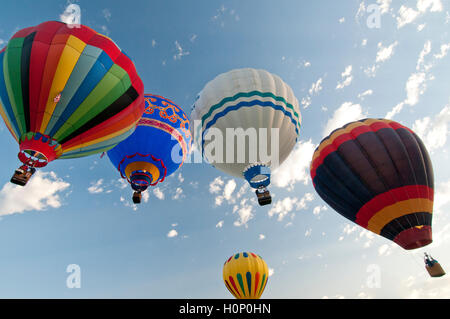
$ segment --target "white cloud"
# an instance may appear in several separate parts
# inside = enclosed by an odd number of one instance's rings
[[[172,197],[172,199],[177,200],[182,198],[183,197],[184,197],[183,193],[183,189],[179,187],[177,187],[176,190],[175,194]]]
[[[339,241],[341,241],[345,238],[344,237],[349,235],[355,232],[358,228],[358,226],[353,224],[346,224],[343,229],[343,233],[342,234],[339,238]]]
[[[312,100],[310,96],[307,96],[302,98],[300,104],[301,102],[301,104],[305,109],[311,105]]]
[[[81,22],[81,10],[79,5],[71,3],[66,7],[64,12],[60,15],[60,21],[61,21],[68,24],[80,24]]]
[[[313,210],[313,215],[318,216],[320,216],[320,214],[323,210],[324,211],[328,210],[328,207],[324,205],[320,206],[319,204],[319,206],[315,206]]]
[[[337,83],[336,89],[342,89],[347,86],[351,84],[353,77],[351,74],[352,70],[352,65],[350,65],[345,68],[344,72],[341,73],[342,81]]]
[[[434,58],[438,59],[442,59],[443,58],[448,54],[450,47],[450,43],[445,43],[447,44],[442,44],[440,48],[440,53],[434,55]]]
[[[434,207],[434,213],[439,216],[439,215],[443,214],[445,210],[443,208],[448,205],[450,204],[450,179],[446,182],[438,183],[435,188]]]
[[[426,91],[427,85],[426,86],[427,80],[433,79],[433,77],[427,77],[427,74],[424,72],[417,72],[411,74],[407,81],[405,86],[406,96],[405,100],[399,103],[390,111],[386,114],[385,118],[392,119],[394,115],[399,114],[405,105],[415,106],[419,101],[419,97]]]
[[[170,238],[176,237],[178,234],[178,232],[174,229],[170,230],[167,234],[167,237]]]
[[[322,89],[322,78],[320,78],[314,83],[313,83],[309,91],[309,94],[312,95],[318,94]]]
[[[223,197],[227,200],[231,200],[232,196],[233,193],[236,187],[236,183],[234,179],[232,179],[228,181],[224,188],[224,190]]]
[[[398,41],[396,41],[385,48],[380,41],[378,44],[378,49],[379,49],[376,56],[376,61],[377,63],[382,62],[384,62],[390,59],[392,56],[394,52],[395,47],[398,45]]]
[[[309,170],[310,162],[313,154],[316,147],[311,140],[306,141],[299,141],[283,164],[273,172],[271,180],[272,184],[278,187],[285,188],[292,190],[297,182],[300,182],[306,185],[310,179]]]
[[[380,13],[383,14],[388,13],[390,10],[390,5],[392,1],[393,0],[377,0],[377,4],[378,4],[380,9]]]
[[[224,223],[224,221],[222,220],[218,222],[215,227],[218,228],[222,228]]]
[[[237,196],[232,196],[234,191],[236,188],[236,183],[234,179],[232,179],[227,182],[223,188],[223,192],[219,195],[215,197],[215,205],[218,206],[222,205],[225,199],[228,203],[232,204],[235,203]],[[214,181],[210,183],[210,193],[219,193],[222,191],[221,186],[225,183],[219,178],[221,177],[217,177]]]
[[[239,205],[235,205],[233,209],[233,213],[237,213],[239,217],[238,218],[233,224],[238,227],[243,226],[248,227],[247,225],[248,221],[252,219],[254,216],[253,211],[253,207],[252,205],[248,203],[248,200],[249,199],[245,198],[241,200]]]
[[[268,213],[269,217],[271,217],[275,215],[277,215],[277,219],[278,221],[282,221],[285,216],[293,210],[298,200],[297,198],[296,198],[287,197],[282,200],[279,200],[272,204],[272,206]]]
[[[439,12],[443,10],[443,6],[442,5],[441,0],[418,0],[416,5],[416,9],[410,8],[403,5],[399,8],[398,12],[397,21],[397,28],[401,28],[408,24],[412,23],[419,17],[427,12]]]
[[[222,187],[224,184],[224,182],[220,176],[217,176],[209,185],[209,192],[212,194],[216,194],[220,192],[221,192]]]
[[[275,272],[273,268],[269,268],[269,272],[268,276],[270,277],[274,275],[274,271]]]
[[[343,17],[338,20],[340,24],[344,23],[345,21],[345,17]]]
[[[420,52],[418,61],[417,62],[416,70],[418,71],[424,68],[424,62],[425,56],[427,56],[431,51],[431,40],[430,42],[429,40],[425,42],[424,47],[421,52]],[[429,67],[425,67],[426,69]]]
[[[273,203],[271,208],[268,213],[269,217],[277,215],[277,221],[282,221],[286,215],[292,212],[307,208],[307,203],[312,201],[314,199],[314,195],[311,193],[307,193],[300,199],[293,197],[286,197],[282,200],[278,200],[274,203]]]
[[[442,147],[446,144],[448,135],[450,131],[450,104],[444,107],[440,112],[440,113],[435,116],[433,120],[429,117],[424,117],[426,118],[416,120],[413,125],[413,129],[423,141],[429,151],[431,152],[438,149]]]
[[[439,12],[443,10],[443,6],[442,5],[441,0],[418,0],[417,3],[417,7],[420,12],[425,12],[429,9],[430,12]]]
[[[148,191],[146,191],[142,193],[142,198],[145,204],[146,203],[147,203],[149,199],[149,195],[150,196]]]
[[[412,106],[417,104],[419,100],[419,96],[423,94],[425,92],[426,88],[426,82],[425,84],[426,77],[426,73],[422,72],[417,72],[419,73],[414,73],[409,77],[406,86],[405,90],[406,88],[407,97],[405,101],[405,103]]]
[[[399,8],[398,12],[397,21],[397,28],[401,28],[407,24],[408,24],[414,21],[420,14],[420,12],[415,10],[412,8],[407,7],[403,5]]]
[[[360,104],[354,104],[351,102],[344,102],[333,114],[333,115],[328,121],[324,128],[323,132],[323,136],[327,136],[334,130],[341,127],[347,123],[365,118],[367,115],[364,113]]]
[[[107,8],[106,8],[102,10],[103,17],[109,22],[111,18],[112,15],[111,14],[110,10]]]
[[[1,206],[0,216],[34,210],[41,211],[47,209],[48,207],[59,208],[61,205],[60,193],[67,189],[71,185],[60,178],[53,172],[45,172],[37,171],[25,187],[23,187],[9,183],[5,184],[0,192],[0,208]]]
[[[305,109],[311,105],[312,101],[312,97],[313,95],[317,95],[322,89],[322,85],[323,79],[321,78],[320,77],[317,81],[312,83],[311,87],[308,91],[309,95],[302,98],[300,102],[300,103]]]
[[[162,191],[159,187],[155,187],[154,189],[153,187],[153,193],[159,200],[163,200],[164,198],[165,197],[163,192]]]
[[[377,45],[378,48],[374,64],[364,69],[365,74],[370,77],[374,77],[375,76],[378,69],[380,68],[381,64],[385,62],[391,58],[395,52],[395,48],[398,44],[398,41],[396,41],[391,44],[387,46],[383,46],[382,42],[379,42]]]
[[[123,203],[125,207],[129,207],[132,208],[133,211],[137,211],[137,206],[136,204],[132,204],[122,196],[120,198],[120,202],[122,202]]]
[[[102,193],[104,190],[103,186],[102,188],[103,180],[104,179],[100,179],[96,182],[91,182],[91,186],[87,189],[89,193],[94,194]]]
[[[422,23],[424,24],[421,24],[417,26],[417,31],[420,32],[425,28],[426,24],[427,23]]]
[[[363,99],[367,96],[369,96],[373,94],[373,90],[369,89],[367,90],[362,93],[358,94],[358,98],[362,100],[365,100]]]
[[[259,234],[258,238],[259,240],[263,240],[267,237],[263,234]]]
[[[306,237],[310,237],[312,233],[312,228],[308,228],[305,232],[304,236]]]
[[[450,299],[450,276],[445,276],[436,280],[426,280],[415,278],[411,276],[404,282],[405,285],[404,298],[413,299]]]
[[[174,56],[173,55],[174,60],[180,60],[182,57],[190,54],[190,52],[183,49],[179,42],[176,39],[175,44],[177,52]]]

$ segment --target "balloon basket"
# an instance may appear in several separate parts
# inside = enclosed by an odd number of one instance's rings
[[[21,168],[17,169],[16,169],[14,174],[11,179],[11,183],[21,186],[25,186],[30,179],[31,177],[34,173],[35,169],[33,168],[32,168],[29,170],[25,170]]]
[[[141,199],[142,197],[141,192],[134,192],[133,195],[132,199],[134,204],[138,204],[141,203]]]
[[[259,205],[262,206],[266,205],[271,204],[272,200],[270,193],[266,188],[261,189],[263,190],[256,189],[255,193],[257,196]]]
[[[433,277],[440,277],[445,275],[446,274],[442,267],[441,266],[438,262],[436,262],[431,266],[426,265],[426,269],[432,278]]]

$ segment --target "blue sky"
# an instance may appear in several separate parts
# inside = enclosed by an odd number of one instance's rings
[[[36,175],[26,188],[17,188],[8,181],[18,164],[18,147],[3,123],[0,127],[1,155],[0,189],[0,298],[231,298],[222,281],[222,264],[229,256],[240,251],[251,251],[263,256],[272,273],[262,298],[450,298],[450,276],[431,280],[423,267],[422,254],[428,250],[446,269],[450,263],[450,219],[446,213],[450,208],[450,171],[449,167],[450,99],[448,87],[450,80],[450,2],[442,0],[392,1],[387,0],[305,1],[255,1],[175,0],[169,1],[75,1],[81,9],[81,23],[109,36],[132,58],[144,83],[146,92],[168,97],[189,113],[196,94],[219,73],[242,67],[262,68],[278,75],[291,86],[300,103],[303,121],[298,144],[288,159],[274,174],[271,189],[273,200],[272,206],[259,207],[245,182],[225,175],[207,164],[189,163],[150,192],[139,208],[131,204],[130,191],[108,159],[96,155],[80,159],[54,161]],[[434,242],[425,248],[409,252],[352,224],[328,207],[314,191],[309,175],[309,164],[313,150],[328,132],[350,121],[365,117],[388,117],[414,129],[424,140],[433,161],[436,182],[433,224]],[[69,1],[10,1],[3,4],[0,14],[0,48],[19,29],[50,20],[61,20]],[[75,263],[81,268],[81,288],[66,288],[67,267]],[[370,24],[374,12],[379,12],[379,25]],[[369,10],[371,4],[377,5],[377,11]]]

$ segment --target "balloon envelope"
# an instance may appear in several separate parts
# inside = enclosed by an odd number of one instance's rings
[[[190,124],[189,119],[182,109],[173,102],[166,98],[156,95],[144,94],[145,106],[145,110],[137,125],[136,129],[132,135],[107,152],[109,158],[112,163],[119,171],[122,177],[127,179],[135,190],[144,190],[150,185],[155,185],[165,179],[165,177],[170,175],[183,165],[190,151],[192,140],[189,126]]]
[[[228,258],[223,267],[223,279],[226,286],[232,295],[238,299],[259,299],[263,292],[267,283],[269,275],[268,267],[265,261],[260,256],[250,252],[241,252],[243,253],[238,253]]]
[[[248,180],[252,187],[267,186],[270,182],[270,168],[274,169],[286,159],[295,145],[300,130],[301,118],[298,102],[291,88],[279,77],[264,70],[246,68],[233,70],[219,75],[207,84],[199,94],[193,106],[191,119],[198,122],[193,130],[194,138],[198,149],[202,151],[203,155],[213,166],[230,175]],[[239,137],[227,139],[231,130],[248,140],[239,144]],[[223,145],[217,143],[219,136],[207,135],[216,132],[220,133]],[[276,161],[264,155],[277,156]]]
[[[143,98],[143,85],[130,58],[107,37],[83,25],[68,25],[62,22],[50,21],[18,31],[0,53],[0,113],[9,130],[20,146],[19,159],[26,164],[31,155],[39,158],[33,165],[40,168],[56,158],[75,158],[105,151],[113,147],[132,133],[144,109]]]
[[[334,131],[321,142],[314,153],[310,169],[312,181],[317,192],[326,202],[340,214],[359,225],[398,244],[405,249],[415,249],[432,243],[432,217],[434,190],[434,184],[432,164],[425,146],[417,135],[410,129],[396,122],[385,119],[366,119],[349,123],[345,126]]]

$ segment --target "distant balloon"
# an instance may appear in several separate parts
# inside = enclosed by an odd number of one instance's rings
[[[182,109],[173,102],[166,98],[156,95],[144,94],[145,111],[138,123],[135,132],[125,140],[120,143],[114,148],[107,152],[109,159],[118,170],[123,178],[127,179],[134,191],[133,199],[134,203],[141,203],[141,193],[151,186],[155,186],[182,166],[190,152],[192,140],[189,125],[189,119]]]
[[[130,58],[110,39],[83,25],[72,26],[61,22],[51,21],[20,30],[13,36],[4,49],[0,51],[0,113],[7,127],[20,146],[19,158],[23,164],[16,172],[11,182],[24,186],[36,169],[58,158],[76,158],[106,151],[113,147],[132,133],[144,109],[143,100],[143,85]]]
[[[207,84],[199,94],[193,106],[191,119],[199,122],[193,130],[196,145],[203,155],[213,166],[226,173],[239,178],[245,178],[256,191],[260,205],[271,204],[271,198],[267,188],[270,183],[271,170],[282,164],[295,146],[301,125],[301,116],[298,102],[291,88],[279,77],[264,70],[245,68],[233,70],[219,75]],[[223,144],[218,143],[217,138],[207,137],[214,130],[219,131],[223,140]],[[230,132],[236,133],[237,143],[234,137]],[[211,148],[216,152],[212,156]],[[276,162],[273,156],[277,156]]]
[[[349,123],[333,132],[321,142],[314,153],[310,169],[312,179],[315,189],[320,196],[325,201],[340,214],[359,225],[398,244],[403,248],[408,250],[426,246],[432,242],[432,219],[434,188],[434,182],[432,164],[425,146],[417,135],[410,129],[396,122],[385,119],[369,119]]]
[[[223,272],[223,279],[226,286],[232,295],[238,299],[259,299],[263,292],[267,283],[269,275],[268,267],[265,261],[259,256],[250,252],[241,252],[243,253],[238,253],[228,258],[228,260],[224,263]]]

